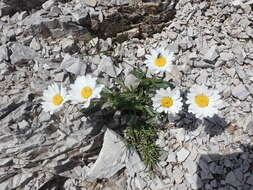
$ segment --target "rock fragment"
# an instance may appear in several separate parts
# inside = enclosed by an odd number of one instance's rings
[[[103,146],[98,157],[98,158],[90,170],[88,171],[87,176],[90,178],[108,178],[112,176],[121,169],[125,166],[126,150],[125,144],[122,138],[117,134],[113,131],[109,129],[107,129],[104,136],[104,141]]]
[[[233,171],[232,171],[228,173],[225,180],[226,182],[227,183],[235,187],[241,186],[241,182],[237,179]]]
[[[27,62],[30,60],[33,60],[36,56],[36,52],[32,49],[19,43],[16,43],[11,47],[12,53],[11,57],[10,55],[11,63],[14,64],[19,64]]]
[[[2,45],[1,47],[0,45],[0,62],[4,60],[8,60],[8,53],[7,46],[6,45]]]
[[[111,57],[106,56],[102,56],[102,58],[96,71],[94,72],[97,74],[101,73],[99,72],[103,72],[105,73],[111,77],[116,77],[121,73],[122,69],[123,68],[120,68],[114,65],[113,61],[112,61]]]
[[[51,6],[52,8],[55,3],[55,0],[47,0],[46,2],[42,4],[42,8],[48,11],[49,10],[51,9]]]
[[[42,47],[39,41],[35,38],[33,38],[30,44],[30,47],[36,51],[42,50],[41,49]]]
[[[177,152],[177,158],[178,162],[184,162],[190,154],[190,151],[185,148],[183,148]]]
[[[247,180],[246,183],[252,186],[253,186],[253,175],[250,175]]]
[[[194,190],[198,189],[202,187],[201,180],[198,179],[200,179],[198,175],[197,174],[193,174],[193,175],[187,173],[186,176],[185,174],[186,179],[191,186]]]
[[[204,54],[203,60],[208,63],[213,64],[215,61],[219,56],[219,52],[217,48],[217,46],[212,46],[205,55]]]
[[[232,95],[237,98],[241,100],[244,100],[248,97],[249,93],[245,86],[246,85],[241,84],[237,86],[232,88]]]
[[[72,57],[71,55],[67,54],[65,55],[60,67],[65,70],[76,75],[84,75],[86,71],[86,67],[87,67],[85,62],[84,62],[79,58]]]
[[[97,0],[83,0],[85,1],[81,1],[88,6],[93,7],[95,7],[97,3]],[[79,1],[80,1],[81,0],[79,0]]]
[[[74,39],[69,38],[65,38],[61,40],[60,44],[62,48],[62,50],[66,53],[73,53],[77,51],[78,49],[78,48]]]
[[[138,86],[140,82],[140,80],[133,75],[132,74],[128,74],[125,78],[125,82],[124,80],[126,86],[129,87],[134,87],[134,88]]]

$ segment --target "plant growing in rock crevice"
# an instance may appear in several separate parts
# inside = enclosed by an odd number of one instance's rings
[[[134,69],[131,73],[141,81],[137,87],[127,87],[121,79],[115,79],[116,85],[109,89],[106,88],[102,93],[102,101],[109,103],[114,111],[121,111],[121,116],[126,118],[127,122],[123,134],[130,146],[134,148],[139,153],[141,158],[149,169],[153,170],[158,159],[159,155],[159,149],[156,143],[157,136],[158,130],[158,118],[163,116],[152,108],[152,99],[157,89],[170,87],[172,86],[170,82],[163,81],[161,78],[155,77],[150,78],[146,77],[145,73],[138,69]]]
[[[146,165],[150,170],[154,169],[159,157],[159,149],[156,143],[157,136],[159,128],[159,122],[167,122],[171,115],[173,116],[183,111],[183,99],[180,95],[179,89],[174,87],[171,82],[162,79],[155,75],[149,77],[140,69],[134,67],[131,73],[139,80],[139,84],[135,87],[127,86],[122,78],[113,78],[114,85],[108,88],[98,82],[96,77],[89,75],[77,77],[74,83],[70,85],[71,89],[67,93],[63,86],[54,85],[50,86],[44,92],[42,105],[44,110],[53,113],[61,109],[64,103],[69,101],[73,104],[81,104],[84,109],[81,111],[93,114],[87,110],[105,104],[107,105],[102,107],[109,110],[111,114],[118,112],[121,114],[121,118],[125,118],[125,122],[121,124],[123,129],[122,134],[126,139],[131,147],[137,151]],[[222,103],[218,91],[209,89],[203,85],[199,86],[193,85],[188,94],[186,104],[189,104],[188,111],[194,114],[200,119],[212,117],[219,112],[218,107]],[[156,50],[150,50],[151,54],[146,56],[146,61],[144,62],[150,70],[159,73],[167,71],[172,72],[174,56],[173,52],[167,53],[163,47]]]

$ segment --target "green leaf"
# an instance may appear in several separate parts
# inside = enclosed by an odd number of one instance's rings
[[[144,107],[146,111],[147,111],[149,115],[153,117],[154,115],[155,117],[155,114],[153,110],[154,109],[149,108],[151,107],[146,106]]]
[[[133,69],[130,73],[134,75],[135,77],[139,79],[143,79],[145,77],[145,73],[142,71],[141,70]]]

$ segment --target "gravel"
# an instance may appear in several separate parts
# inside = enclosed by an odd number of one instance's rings
[[[75,0],[69,1],[39,0],[1,0],[0,5],[0,73],[0,123],[1,127],[0,140],[0,164],[1,168],[0,189],[42,189],[51,181],[60,179],[59,186],[69,190],[85,184],[89,188],[101,186],[117,189],[166,189],[170,190],[183,189],[253,189],[251,166],[253,158],[252,148],[253,138],[252,114],[253,110],[253,46],[252,9],[253,1],[239,0],[228,1],[218,0],[214,2],[202,1],[179,0],[175,7],[176,14],[174,19],[164,24],[163,30],[153,35],[141,34],[138,27],[127,31],[121,31],[114,35],[103,39],[97,36],[111,26],[107,19],[109,15],[120,15],[115,7],[132,5],[145,6],[140,10],[158,10],[155,1],[146,2],[125,0],[110,1],[92,0]],[[112,77],[122,77],[127,86],[137,86],[140,82],[129,72],[137,66],[147,72],[143,64],[145,54],[151,49],[160,46],[164,46],[175,54],[173,73],[165,73],[165,80],[173,79],[175,85],[182,89],[188,89],[195,83],[218,89],[223,101],[220,107],[220,115],[204,123],[188,115],[183,115],[176,119],[177,123],[159,133],[157,144],[162,150],[163,154],[158,162],[158,176],[152,177],[145,170],[145,166],[135,151],[127,156],[124,141],[116,132],[105,128],[114,126],[114,121],[103,123],[103,110],[95,110],[90,117],[82,116],[78,108],[68,105],[54,117],[44,112],[40,105],[42,91],[54,81],[63,82],[67,87],[71,82],[73,75],[82,75],[89,73],[99,77],[103,83],[110,85]],[[170,6],[164,0],[159,6],[170,10]],[[107,28],[98,30],[101,23],[106,23]],[[120,36],[128,36],[125,41],[118,40]],[[94,182],[96,178],[106,178],[101,182]],[[93,31],[100,31],[94,37]],[[92,178],[94,183],[85,181]]]

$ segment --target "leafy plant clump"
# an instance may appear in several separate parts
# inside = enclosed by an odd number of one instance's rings
[[[159,149],[156,143],[158,128],[157,124],[158,118],[163,116],[155,111],[152,107],[152,101],[151,99],[154,95],[157,89],[170,87],[172,86],[170,82],[163,81],[163,80],[156,77],[149,78],[145,76],[145,73],[135,68],[131,73],[141,81],[137,87],[127,87],[121,79],[115,79],[116,85],[110,89],[106,89],[102,93],[102,97],[104,98],[104,102],[109,102],[114,111],[121,111],[122,116],[127,118],[127,124],[123,133],[129,145],[137,151],[149,170],[153,170],[154,169],[159,156]]]

